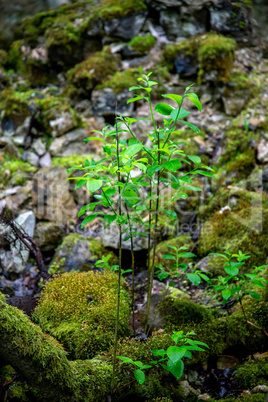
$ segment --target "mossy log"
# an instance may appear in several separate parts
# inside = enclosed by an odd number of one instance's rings
[[[102,401],[109,392],[109,388],[111,379],[111,366],[97,358],[83,361],[77,360],[73,362],[68,361],[66,352],[60,343],[52,337],[43,333],[39,327],[31,322],[29,318],[21,311],[16,308],[9,306],[5,301],[4,295],[0,293],[0,359],[1,363],[8,364],[12,366],[26,381],[36,401],[40,401],[44,402],[49,401]]]

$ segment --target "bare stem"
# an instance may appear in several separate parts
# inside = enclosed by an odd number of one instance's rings
[[[135,263],[134,248],[132,230],[132,226],[128,209],[127,205],[125,203],[126,207],[127,215],[129,227],[130,236],[131,244],[131,248],[132,268],[132,311],[133,327],[134,337],[136,337],[135,315]]]

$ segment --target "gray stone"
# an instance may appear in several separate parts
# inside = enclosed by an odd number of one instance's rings
[[[88,134],[86,130],[82,128],[78,128],[60,137],[55,139],[50,146],[49,150],[52,156],[67,156],[73,154],[86,154],[90,152],[91,148],[91,143],[85,144],[84,139],[88,138]]]
[[[68,178],[66,170],[60,166],[51,166],[49,167],[45,167],[41,169],[35,174],[32,193],[33,207],[37,218],[41,220],[46,220],[54,222],[59,225],[68,224],[69,220],[75,220],[77,216],[77,210],[72,196],[69,190],[69,182],[65,180]]]
[[[45,145],[40,138],[36,140],[35,140],[32,145],[32,148],[35,153],[39,156],[43,156],[46,152],[46,147]]]
[[[207,29],[206,25],[207,15],[206,11],[202,11],[195,15],[195,14],[184,16],[182,13],[174,12],[174,10],[166,10],[160,12],[160,23],[163,27],[167,34],[167,38],[170,40],[176,40],[182,37],[188,37],[204,33]]]
[[[39,159],[38,155],[37,155],[34,153],[30,151],[27,151],[27,157],[26,155],[27,161],[27,162],[31,164],[33,166],[38,167],[39,165]]]
[[[264,163],[268,162],[268,139],[266,140],[265,138],[261,138],[258,144],[257,149],[257,158],[259,162]]]
[[[15,133],[13,134],[17,137],[23,137],[24,139],[24,141],[27,135],[28,135],[30,131],[31,122],[31,118],[32,117],[28,116],[21,125],[17,127]]]
[[[29,256],[29,250],[20,240],[16,240],[13,234],[9,228],[5,228],[3,235],[9,236],[16,241],[10,245],[10,251],[5,251],[1,252],[0,256],[0,260],[1,264],[8,273],[15,274],[19,274],[23,272],[26,266]],[[15,224],[20,227],[31,237],[33,237],[35,225],[35,217],[32,211],[29,211],[19,215],[15,220]]]
[[[108,20],[104,21],[104,28],[106,35],[122,39],[126,41],[131,39],[138,35],[142,28],[145,22],[147,15],[147,11],[143,11],[143,12],[131,14],[125,17],[120,19],[116,19]]]
[[[223,34],[228,34],[237,37],[243,37],[250,33],[252,29],[252,23],[251,12],[250,8],[244,7],[237,7],[231,2],[224,4],[224,1],[223,4],[210,7],[209,9],[210,13],[210,20],[211,30],[219,32]],[[243,25],[240,23],[243,22]]]
[[[109,248],[118,249],[119,247],[119,228],[116,222],[113,222],[110,226],[102,231],[101,237],[102,245]],[[144,250],[148,248],[148,238],[142,235],[138,235],[133,239],[134,245],[134,251]],[[123,235],[122,248],[124,249],[131,250],[131,240],[124,241],[124,238],[128,236],[128,231]],[[142,233],[146,233],[142,226],[136,227],[135,228],[133,224],[133,230]],[[125,227],[122,228],[125,229]]]
[[[49,153],[44,153],[46,154],[39,159],[39,163],[40,167],[47,167],[52,165],[52,161],[51,157]]]
[[[69,112],[62,112],[56,119],[49,122],[49,124],[52,129],[51,135],[55,138],[55,137],[59,137],[71,130],[75,127],[75,124],[74,119],[71,113]]]
[[[223,96],[222,99],[225,113],[228,115],[235,117],[241,112],[248,100],[250,95],[250,90],[248,89],[243,89],[239,90],[236,90],[231,94],[228,96]]]
[[[129,97],[129,92],[130,91],[126,90],[121,93],[117,94],[110,88],[103,88],[105,89],[96,90],[92,91],[92,102],[93,108],[92,106],[93,113],[101,116],[114,115],[116,109],[119,115],[120,114],[124,116],[128,116],[132,114],[133,110],[133,103],[126,104]]]
[[[39,222],[36,227],[35,232],[34,239],[41,250],[47,251],[51,250],[55,250],[55,249],[62,241],[64,235],[64,231],[62,227],[53,222]]]

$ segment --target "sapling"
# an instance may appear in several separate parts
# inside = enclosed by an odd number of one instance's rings
[[[190,337],[196,335],[193,331],[188,333],[184,336],[183,331],[173,332],[171,339],[176,345],[172,345],[165,350],[164,349],[158,350],[159,349],[152,350],[152,354],[156,357],[155,360],[150,361],[149,364],[144,364],[140,361],[134,361],[128,357],[122,356],[117,357],[122,360],[122,364],[127,363],[134,365],[135,368],[134,375],[139,384],[143,384],[145,381],[145,377],[144,370],[149,369],[155,367],[161,367],[170,372],[176,379],[180,379],[182,376],[184,371],[184,367],[183,358],[192,358],[192,351],[206,351],[201,347],[205,347],[209,348],[209,346],[202,342],[191,339]]]

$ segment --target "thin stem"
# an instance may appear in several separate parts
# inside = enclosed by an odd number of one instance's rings
[[[247,324],[247,319],[244,309],[242,302],[242,298],[240,296],[239,298],[239,302],[241,306],[242,312],[246,322]]]
[[[120,302],[121,280],[122,258],[122,232],[121,223],[119,223],[119,259],[118,280],[117,301],[116,316],[115,331],[114,344],[113,363],[113,367],[111,385],[111,390],[113,391],[115,383],[115,366],[117,350],[118,337],[119,317]],[[118,183],[118,190],[119,198],[118,213],[120,217],[122,214],[122,207],[121,188],[119,184],[120,182],[120,173],[119,168],[120,170],[119,155],[119,137],[117,127],[117,118],[116,120],[116,135],[117,161],[118,173],[117,171]]]
[[[151,232],[152,212],[152,198],[151,200],[152,194],[152,181],[150,181],[150,190],[149,197],[150,195],[149,210],[149,219],[148,238],[148,250],[147,255],[148,253],[147,268],[147,295],[149,295],[150,291],[150,278],[151,280],[150,272],[151,266],[150,261],[151,241]],[[149,313],[149,309],[146,309],[145,324],[145,328],[147,328],[148,324]],[[148,298],[147,300],[147,306],[148,304]]]
[[[117,215],[117,214],[110,202],[110,201],[103,190],[104,189],[101,189],[104,196],[106,200],[111,208],[115,215]]]
[[[131,249],[132,267],[132,312],[134,338],[135,336],[136,338],[135,316],[135,272],[135,264],[134,247],[133,243],[132,226],[129,213],[127,204],[125,204],[126,208],[128,221],[130,234],[131,245]]]

